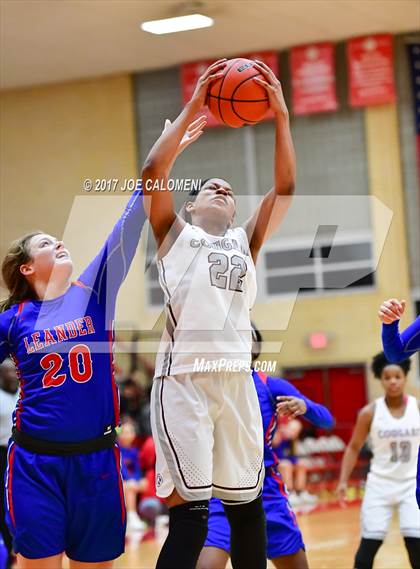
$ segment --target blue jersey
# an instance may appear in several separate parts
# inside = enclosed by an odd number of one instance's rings
[[[142,472],[140,468],[139,456],[139,452],[138,448],[120,446],[121,460],[121,469],[123,480],[134,480],[138,481],[143,477]]]
[[[398,320],[390,324],[383,324],[382,329],[382,340],[384,352],[387,359],[391,362],[396,363],[408,358],[420,349],[420,316],[419,315],[412,324],[401,333],[399,333],[399,322]]]
[[[80,442],[101,436],[119,424],[119,400],[114,375],[113,350],[113,323],[117,293],[126,275],[135,253],[145,219],[142,193],[135,191],[120,218],[97,256],[63,296],[50,300],[29,300],[13,306],[0,315],[0,362],[10,355],[15,363],[20,381],[20,396],[13,418],[14,426],[23,432],[40,439],[61,442]]]
[[[307,412],[302,416],[318,427],[323,428],[330,428],[334,425],[334,420],[330,412],[322,405],[315,403],[306,397],[289,382],[281,378],[267,376],[260,372],[253,370],[252,374],[258,397],[263,421],[264,437],[264,459],[266,471],[271,466],[277,464],[278,460],[272,448],[272,439],[277,426],[276,403],[276,396],[292,396],[300,398],[304,400],[307,407]]]

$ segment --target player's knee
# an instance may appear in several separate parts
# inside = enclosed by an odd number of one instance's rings
[[[262,518],[265,520],[264,508],[263,507],[262,497],[261,496],[249,502],[243,503],[239,502],[233,505],[224,503],[223,504],[225,511],[230,523],[234,522],[238,520],[242,523],[256,519]]]
[[[362,538],[360,545],[355,557],[354,569],[372,569],[373,563],[375,556],[383,541],[382,540]]]
[[[184,522],[190,522],[206,533],[207,529],[209,512],[209,500],[203,500],[201,501],[194,501],[171,507],[169,511],[170,521],[170,525],[173,525],[181,521]]]

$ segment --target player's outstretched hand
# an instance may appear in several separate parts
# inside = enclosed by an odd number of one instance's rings
[[[202,115],[192,122],[191,122],[186,131],[178,147],[177,156],[182,153],[183,150],[192,143],[194,142],[203,134],[204,130],[203,130],[207,123],[207,119],[206,115]],[[166,118],[163,132],[165,132],[172,124],[170,120]]]
[[[283,416],[294,418],[298,416],[306,413],[307,409],[306,404],[304,400],[297,397],[291,396],[277,396],[277,401],[276,410],[278,415]]]
[[[218,60],[208,67],[198,80],[190,102],[194,107],[195,111],[197,112],[204,107],[207,95],[208,88],[211,83],[224,75],[224,70],[227,61],[224,57],[223,59]]]
[[[270,67],[261,61],[255,59],[254,66],[262,74],[265,80],[258,77],[254,77],[253,80],[260,85],[264,87],[267,92],[271,109],[277,114],[284,115],[288,115],[288,111],[283,94],[281,84],[280,82]]]
[[[393,298],[387,300],[383,302],[379,310],[378,315],[382,323],[386,324],[390,324],[397,320],[399,320],[405,311],[406,301],[404,300],[399,301],[398,299]]]

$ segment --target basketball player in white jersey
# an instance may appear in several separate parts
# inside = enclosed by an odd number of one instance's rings
[[[348,480],[356,463],[359,452],[369,435],[371,449],[373,453],[361,510],[362,539],[355,558],[355,569],[372,569],[374,558],[386,535],[391,521],[394,508],[398,509],[400,529],[403,536],[412,567],[418,569],[420,565],[420,516],[415,499],[417,450],[420,440],[420,418],[418,402],[415,397],[405,394],[407,374],[410,368],[410,359],[396,364],[390,363],[381,352],[373,359],[372,370],[376,378],[380,379],[385,395],[361,409],[350,441],[345,451],[341,467],[340,480],[337,490],[340,497],[344,500]]]
[[[152,394],[152,425],[157,451],[156,483],[158,496],[165,498],[170,510],[169,534],[158,559],[157,569],[194,569],[207,533],[208,501],[212,495],[223,500],[231,528],[232,565],[236,569],[258,569],[266,567],[265,519],[260,494],[264,476],[262,425],[257,396],[251,375],[251,327],[249,315],[256,293],[255,261],[264,240],[276,230],[290,202],[295,180],[295,159],[289,126],[288,113],[279,81],[264,63],[254,63],[265,79],[256,81],[266,89],[275,118],[276,134],[274,176],[274,187],[264,198],[253,215],[243,227],[232,228],[236,207],[234,194],[229,182],[217,177],[206,181],[197,195],[186,200],[185,211],[190,223],[175,212],[171,193],[165,189],[171,169],[195,116],[204,107],[208,85],[223,74],[224,59],[209,67],[199,80],[191,100],[172,124],[168,124],[148,155],[142,173],[145,205],[158,246],[158,265],[160,280],[166,299],[167,321],[156,362],[156,371]],[[204,117],[194,123],[193,132],[205,125]],[[197,361],[205,365],[202,372],[196,370]]]

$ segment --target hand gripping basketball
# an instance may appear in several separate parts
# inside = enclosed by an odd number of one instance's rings
[[[196,109],[194,110],[199,111],[205,104],[207,93],[208,88],[211,82],[214,81],[223,76],[224,72],[223,70],[226,65],[226,58],[218,60],[207,68],[207,69],[201,76],[198,80],[196,86],[190,102]]]
[[[253,77],[255,82],[263,87],[267,92],[271,109],[277,114],[288,115],[288,110],[284,98],[280,82],[270,68],[264,63],[256,59],[255,64],[255,68],[258,69],[265,80],[260,77]]]

